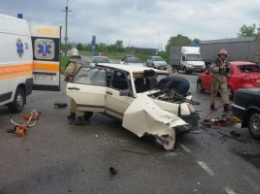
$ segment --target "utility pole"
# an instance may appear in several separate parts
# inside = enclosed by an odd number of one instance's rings
[[[66,9],[61,12],[65,12],[65,38],[64,36],[65,44],[65,56],[67,56],[67,44],[68,38],[67,33],[68,19],[68,12],[71,12],[71,10],[68,10],[68,1],[70,0],[67,0],[67,4],[65,8]]]

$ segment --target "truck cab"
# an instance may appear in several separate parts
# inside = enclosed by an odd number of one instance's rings
[[[170,50],[170,62],[172,66],[172,67],[178,70],[183,70],[185,73],[200,72],[204,71],[206,68],[205,62],[203,60],[200,52],[200,48],[199,47],[191,46],[172,46]]]
[[[182,53],[182,55],[180,61],[180,68],[186,73],[191,73],[195,71],[196,72],[201,72],[205,70],[206,68],[205,63],[202,58],[200,53]]]

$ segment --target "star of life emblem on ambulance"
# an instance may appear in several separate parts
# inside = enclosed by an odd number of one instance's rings
[[[52,60],[54,57],[54,48],[55,50],[54,42],[53,40],[45,39],[37,39],[35,42],[35,57],[38,59]]]
[[[17,54],[20,58],[22,58],[24,53],[23,43],[21,39],[18,38],[16,42]]]

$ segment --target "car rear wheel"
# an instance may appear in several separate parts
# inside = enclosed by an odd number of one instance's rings
[[[203,93],[205,90],[203,89],[202,82],[203,81],[199,80],[197,82],[197,92]]]
[[[14,100],[13,102],[9,104],[9,108],[10,112],[14,113],[18,113],[22,111],[25,103],[25,94],[23,89],[21,88],[17,88],[15,95]]]
[[[249,131],[251,135],[254,139],[260,140],[260,112],[254,111],[250,114],[248,121],[248,125]]]
[[[232,88],[228,86],[228,93],[229,99],[233,99],[234,92],[233,92]]]

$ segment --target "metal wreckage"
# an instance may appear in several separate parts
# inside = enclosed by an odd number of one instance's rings
[[[186,133],[198,129],[199,119],[199,115],[194,106],[200,104],[192,100],[192,96],[189,92],[187,95],[180,95],[171,89],[161,90],[157,89],[157,83],[160,78],[169,76],[169,72],[145,67],[136,67],[124,65],[112,64],[98,64],[93,68],[84,67],[80,69],[72,81],[67,84],[66,94],[74,99],[79,110],[87,112],[97,112],[122,120],[122,126],[140,137],[148,135],[154,136],[157,142],[167,150],[173,150],[175,143],[175,138],[177,133]],[[137,81],[138,79],[142,81],[145,86],[143,91],[138,91]]]

